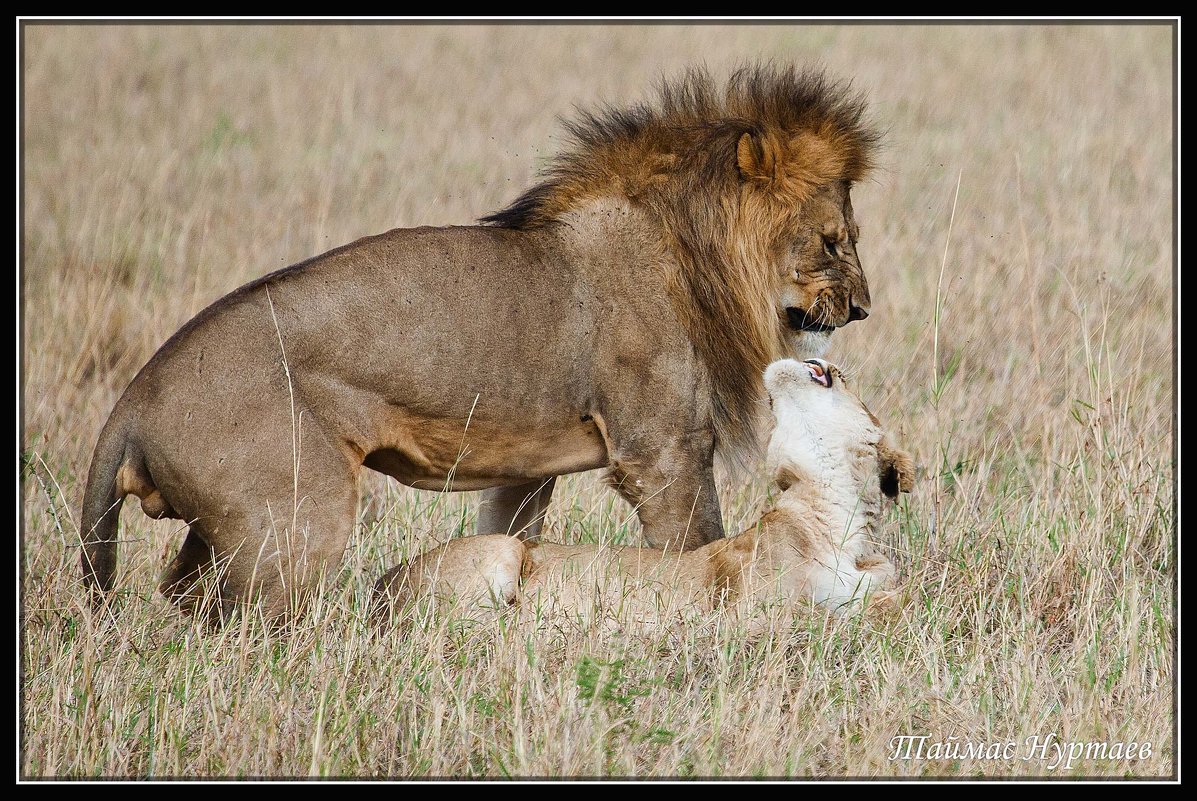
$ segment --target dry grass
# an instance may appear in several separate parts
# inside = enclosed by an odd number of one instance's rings
[[[1168,27],[241,27],[39,27],[25,29],[24,116],[22,773],[27,776],[472,775],[1169,775],[1173,770],[1175,535],[1172,446],[1172,42]],[[646,633],[514,631],[501,620],[478,627],[426,622],[402,637],[375,637],[362,621],[370,584],[389,564],[470,527],[476,498],[387,487],[314,612],[284,640],[248,621],[214,634],[200,631],[152,593],[158,571],[181,537],[174,523],[148,521],[129,503],[122,525],[122,608],[118,619],[95,619],[80,600],[76,517],[91,446],[119,391],[165,338],[207,303],[250,278],[360,236],[403,225],[465,223],[511,199],[556,144],[555,116],[577,103],[640,98],[658,75],[703,59],[716,70],[754,57],[820,61],[866,90],[889,133],[883,172],[855,192],[874,304],[872,318],[837,335],[831,356],[852,367],[871,406],[899,432],[926,471],[913,496],[891,515],[885,533],[909,587],[904,613],[881,620],[780,619],[760,638],[717,620]],[[889,761],[891,737],[908,734],[990,743],[1053,733],[1069,741],[1151,741],[1147,760],[1083,760],[1066,770],[1035,759]],[[551,538],[635,538],[627,509],[590,474],[564,481],[550,509]],[[767,503],[760,475],[724,487],[728,528],[751,522]]]

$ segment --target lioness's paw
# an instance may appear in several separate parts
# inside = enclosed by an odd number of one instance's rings
[[[871,617],[886,619],[898,616],[903,606],[900,590],[896,589],[874,591],[868,598],[865,614]]]

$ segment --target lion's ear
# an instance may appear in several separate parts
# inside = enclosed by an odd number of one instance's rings
[[[881,491],[890,498],[896,498],[899,492],[911,492],[914,483],[915,469],[913,461],[907,452],[893,444],[888,434],[882,437],[877,446],[878,466]]]
[[[746,132],[740,137],[737,148],[737,163],[742,179],[772,182],[776,177],[778,160],[777,145],[770,137]]]

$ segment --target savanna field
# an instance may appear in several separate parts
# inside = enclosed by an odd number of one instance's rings
[[[20,769],[23,777],[159,777],[948,776],[1166,777],[1174,772],[1175,543],[1173,433],[1173,30],[1167,26],[741,26],[81,27],[34,25],[23,28],[23,169]],[[479,495],[418,492],[374,476],[346,557],[305,616],[282,633],[245,616],[216,632],[182,616],[153,589],[184,534],[178,521],[151,521],[130,501],[122,514],[117,612],[93,614],[80,583],[78,513],[92,447],[121,390],[167,337],[206,305],[250,279],[363,236],[402,226],[465,224],[510,202],[557,149],[571,108],[644,100],[660,77],[703,62],[717,75],[756,59],[822,65],[868,95],[872,118],[886,131],[879,171],[852,192],[873,313],[834,335],[828,358],[848,368],[862,396],[917,459],[916,490],[886,510],[880,538],[902,574],[901,609],[886,615],[773,614],[763,634],[717,616],[656,627],[534,628],[429,617],[382,635],[366,619],[374,580],[397,561],[472,529]],[[559,481],[545,525],[550,542],[640,542],[635,514],[592,472]],[[771,489],[760,465],[721,480],[725,528],[740,532],[768,508]],[[1027,740],[1122,744],[1063,763]],[[893,759],[895,737],[926,737],[923,758]],[[1009,758],[975,758],[963,746],[1017,743]]]

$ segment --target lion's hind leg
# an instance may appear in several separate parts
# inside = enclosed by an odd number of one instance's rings
[[[273,622],[293,617],[305,605],[322,576],[339,563],[355,523],[358,495],[355,464],[317,430],[315,424],[308,424],[297,468],[292,460],[268,459],[265,450],[223,470],[206,474],[200,490],[193,490],[190,507],[198,509],[182,547],[163,575],[158,588],[185,611],[194,612],[203,607],[213,621],[221,621],[246,604],[258,604],[258,612]]]
[[[204,539],[197,525],[192,524],[180,549],[161,576],[158,587],[160,592],[187,614],[207,612],[209,617],[219,617],[219,599],[214,595],[218,586],[214,580],[219,566],[216,554]]]
[[[270,516],[255,515],[236,521],[235,525],[245,533],[237,547],[227,554],[228,563],[220,583],[220,598],[225,607],[234,602],[259,603],[266,619],[289,617],[300,612],[323,577],[340,562],[356,521],[357,491],[355,476],[347,475],[343,487],[324,487],[318,502],[312,495],[302,496],[297,511],[292,512],[293,502],[289,496],[270,506]],[[227,529],[231,521],[222,522],[222,529]]]
[[[291,532],[291,519],[263,536],[259,518],[227,517],[221,520],[217,541],[225,543],[235,536],[241,545],[230,550],[209,546],[201,526],[192,525],[180,549],[161,577],[158,590],[187,614],[201,614],[215,624],[221,622],[246,603],[256,603],[267,620],[282,620],[299,612],[322,576],[339,562],[352,529],[354,519],[341,514],[308,514],[295,523],[295,536]]]

